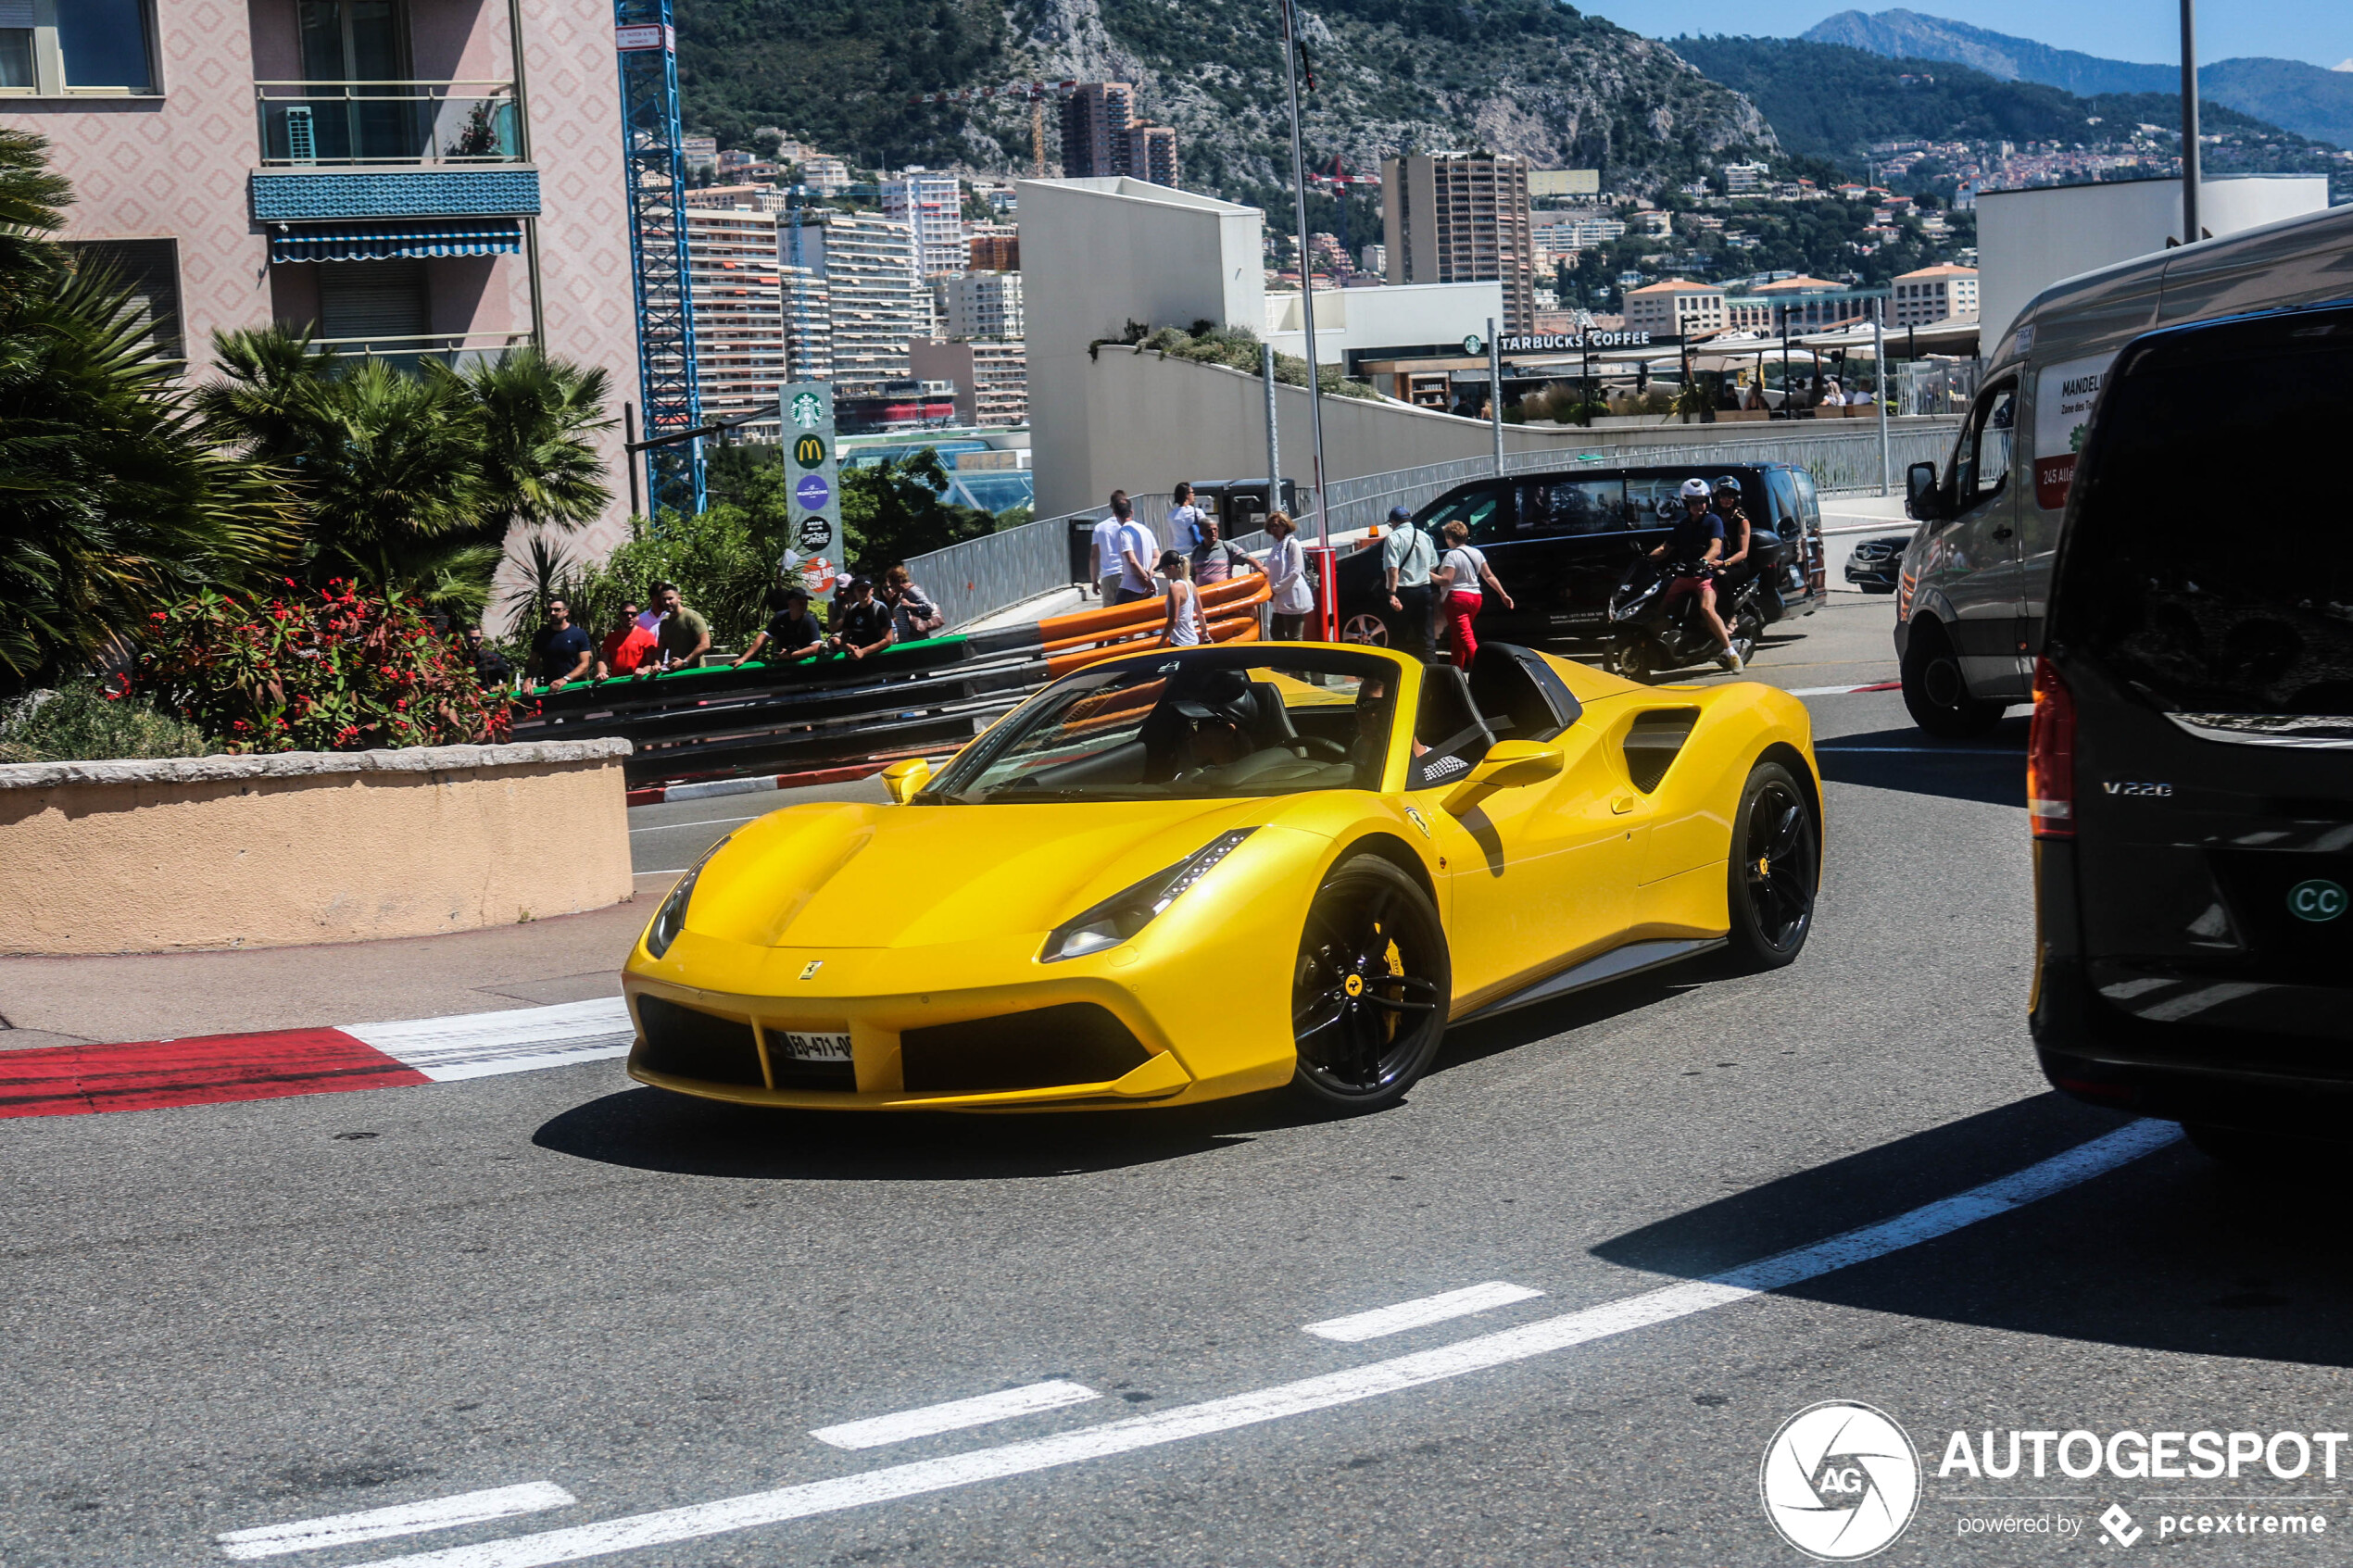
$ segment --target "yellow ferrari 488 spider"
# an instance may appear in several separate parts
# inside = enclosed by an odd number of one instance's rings
[[[1020,1110],[1179,1104],[1290,1085],[1326,1105],[1369,1110],[1396,1101],[1433,1060],[1446,1027],[1729,945],[1751,966],[1787,964],[1807,939],[1820,864],[1820,793],[1806,709],[1785,693],[1755,684],[1646,688],[1518,646],[1483,644],[1467,672],[1361,646],[1247,643],[1117,656],[1055,681],[933,772],[912,761],[884,775],[896,802],[793,805],[745,824],[681,879],[652,918],[623,975],[638,1034],[628,1070],[649,1085],[744,1103],[807,1108]]]

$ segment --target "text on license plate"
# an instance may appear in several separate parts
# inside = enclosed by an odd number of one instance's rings
[[[767,1035],[772,1052],[777,1052],[791,1060],[824,1062],[849,1062],[852,1059],[849,1034],[814,1034],[770,1030]]]

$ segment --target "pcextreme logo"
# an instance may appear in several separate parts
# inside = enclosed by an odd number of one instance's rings
[[[1760,1470],[1760,1492],[1767,1515],[1780,1537],[1799,1551],[1822,1562],[1849,1562],[1869,1557],[1897,1540],[1913,1519],[1920,1492],[1920,1461],[1906,1432],[1891,1418],[1872,1406],[1834,1399],[1808,1407],[1785,1422],[1768,1446]]]

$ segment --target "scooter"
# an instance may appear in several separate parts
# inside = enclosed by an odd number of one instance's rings
[[[1707,569],[1696,563],[1655,560],[1646,556],[1637,558],[1613,594],[1608,611],[1612,633],[1604,668],[1627,679],[1647,683],[1663,673],[1715,660],[1721,651],[1694,592],[1679,596],[1671,606],[1667,602],[1667,587],[1677,578],[1705,574]],[[1732,647],[1745,664],[1753,653],[1764,624],[1761,591],[1754,575],[1727,596],[1719,588],[1718,608],[1730,634]]]

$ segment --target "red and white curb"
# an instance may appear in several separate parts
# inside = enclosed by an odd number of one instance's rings
[[[1900,690],[1902,684],[1900,680],[1869,684],[1788,689],[1786,695],[1801,697]]]
[[[857,781],[879,772],[887,763],[870,762],[801,772],[651,786],[627,791],[626,804],[632,807]]]
[[[623,999],[612,998],[423,1020],[0,1052],[0,1118],[83,1114],[260,1099],[452,1081],[556,1067],[626,1055],[635,1035]]]

